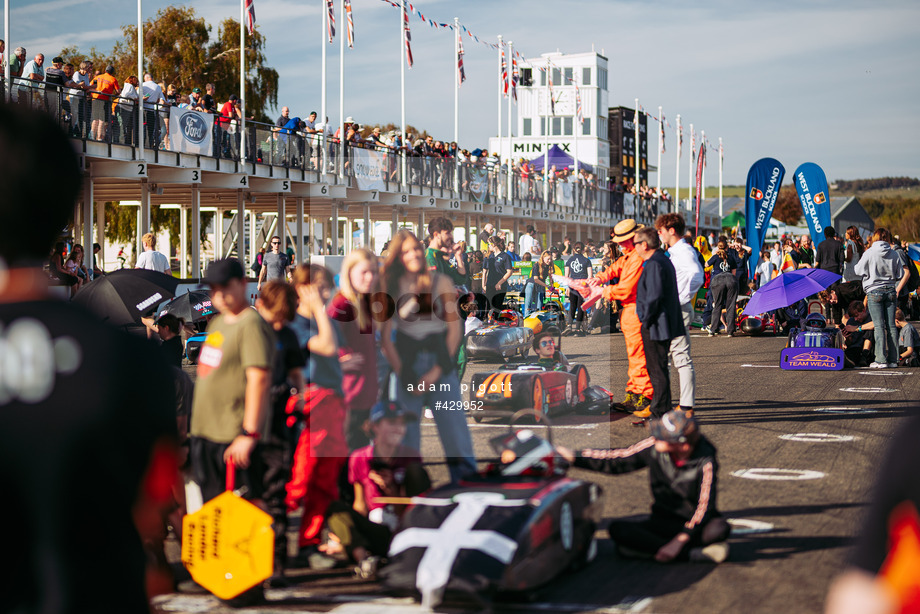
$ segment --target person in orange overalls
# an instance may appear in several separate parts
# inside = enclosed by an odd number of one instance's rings
[[[634,250],[633,237],[636,231],[644,226],[636,224],[635,219],[625,219],[614,226],[611,237],[619,246],[624,255],[619,258],[605,270],[589,280],[588,284],[596,286],[618,278],[618,283],[605,287],[602,297],[611,302],[618,299],[622,305],[620,313],[620,326],[624,336],[628,357],[628,379],[625,399],[623,405],[638,417],[644,418],[651,415],[649,407],[654,392],[646,367],[646,360],[641,335],[641,323],[635,313],[636,289],[642,270],[643,260]]]

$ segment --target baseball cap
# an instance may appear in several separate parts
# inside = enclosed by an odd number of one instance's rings
[[[698,428],[696,420],[692,417],[687,417],[685,412],[681,411],[670,411],[665,414],[659,419],[650,421],[649,425],[650,433],[655,439],[672,443],[685,443],[691,439],[694,434],[698,432]]]
[[[373,424],[385,418],[395,419],[402,416],[407,420],[417,420],[417,416],[413,413],[406,410],[404,406],[394,401],[384,400],[380,400],[370,409],[370,419]]]
[[[192,93],[200,94],[201,93],[201,89],[197,87],[195,88],[193,88]]]
[[[234,258],[227,258],[212,262],[208,268],[204,283],[211,285],[223,286],[233,279],[244,279],[245,275],[242,265],[238,259]]]

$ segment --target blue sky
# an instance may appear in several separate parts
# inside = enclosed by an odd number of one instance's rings
[[[677,112],[715,144],[721,135],[725,146],[724,183],[743,185],[749,165],[763,156],[777,157],[786,167],[788,184],[797,165],[810,160],[824,167],[829,180],[892,175],[920,176],[920,81],[916,78],[920,49],[915,25],[920,22],[920,4],[914,0],[866,3],[852,0],[735,2],[621,1],[548,2],[544,0],[412,0],[415,7],[434,20],[447,23],[455,17],[481,38],[494,43],[499,33],[529,58],[555,49],[569,53],[603,49],[609,60],[610,105],[632,106],[635,98],[653,115],[660,104],[672,125]],[[346,50],[346,113],[362,123],[400,122],[398,11],[380,0],[353,0],[357,46]],[[108,51],[120,36],[120,25],[136,22],[136,3],[129,0],[11,0],[11,44],[51,56],[68,44]],[[296,116],[320,107],[320,10],[324,0],[256,0],[257,26],[267,38],[267,62],[281,73],[280,104],[289,105]],[[453,135],[453,43],[450,31],[433,29],[416,18],[411,21],[415,66],[407,72],[408,122],[448,139]],[[467,80],[461,91],[461,142],[469,148],[484,146],[496,130],[496,52],[467,38],[464,43]],[[225,16],[239,17],[239,4],[233,0],[198,0],[192,4],[215,27]],[[329,48],[329,116],[338,122],[338,39]],[[662,186],[674,185],[675,141],[671,134],[662,166]],[[171,2],[143,0],[144,19]],[[718,183],[714,155],[707,172],[707,185]],[[687,148],[681,162],[681,183],[686,185]]]

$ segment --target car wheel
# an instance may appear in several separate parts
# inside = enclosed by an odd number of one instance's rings
[[[540,420],[543,418],[543,385],[541,379],[538,377],[534,377],[532,388],[532,400],[534,412]]]
[[[576,385],[577,403],[582,403],[586,400],[584,394],[588,387],[589,383],[589,377],[587,371],[583,366],[579,366],[576,376]]]
[[[481,413],[481,411],[473,410],[471,413],[473,419],[477,424],[482,422],[483,421],[483,417]]]

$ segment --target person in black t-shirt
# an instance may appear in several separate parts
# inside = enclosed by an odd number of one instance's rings
[[[1,610],[17,612],[112,612],[145,614],[150,611],[145,585],[145,558],[141,535],[137,527],[160,527],[164,507],[172,505],[172,487],[178,482],[175,394],[170,370],[152,344],[109,327],[85,311],[49,296],[46,277],[39,265],[70,216],[80,190],[81,174],[77,157],[66,136],[49,116],[17,107],[0,105],[0,207],[0,325],[4,362],[19,368],[0,370],[0,481],[4,489],[0,525],[6,528],[5,547],[16,554],[16,563],[0,576]],[[28,179],[49,168],[55,169],[55,179],[36,191]]]
[[[725,320],[728,337],[734,336],[736,303],[739,287],[737,278],[735,274],[739,266],[738,258],[734,250],[729,250],[725,239],[720,239],[714,253],[707,262],[707,266],[713,266],[710,287],[713,297],[713,310],[709,321],[704,329],[711,337],[718,334],[721,322],[721,317],[722,308],[726,310]]]
[[[180,334],[179,336],[180,324],[180,320],[171,314],[167,314],[157,319],[157,333],[162,341],[160,348],[167,363],[172,366],[181,368],[184,351]]]
[[[837,239],[835,230],[832,226],[824,227],[824,232],[825,240],[821,242],[818,246],[816,254],[816,267],[825,270],[838,274],[842,274],[845,257],[845,251],[843,243]]]
[[[587,280],[593,276],[591,261],[583,255],[584,245],[579,241],[574,244],[574,252],[565,265],[565,275],[574,280]],[[570,320],[573,324],[576,336],[584,336],[583,324],[585,317],[584,311],[581,307],[584,301],[580,293],[571,289],[568,294],[569,302],[569,312]]]
[[[509,256],[505,251],[505,241],[497,236],[493,236],[488,239],[490,251],[489,256],[485,258],[483,270],[483,289],[489,304],[491,308],[499,311],[503,309],[505,296],[508,289],[508,280],[513,272],[513,265]]]

